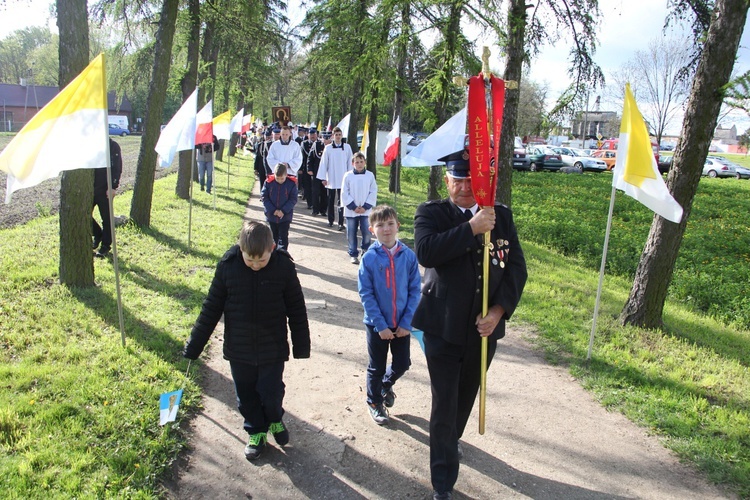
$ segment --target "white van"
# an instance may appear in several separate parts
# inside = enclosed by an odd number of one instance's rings
[[[129,131],[129,121],[127,116],[115,115],[108,115],[108,123],[116,125],[121,128],[125,130]]]

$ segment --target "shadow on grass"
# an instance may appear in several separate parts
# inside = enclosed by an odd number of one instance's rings
[[[713,351],[720,356],[729,359],[733,359],[746,367],[750,366],[750,334],[742,334],[719,325],[719,323],[709,325],[699,322],[666,314],[664,330],[676,337],[687,340],[699,346]]]
[[[215,254],[203,251],[198,251],[194,248],[188,248],[187,241],[179,240],[155,228],[154,227],[142,229],[143,233],[152,237],[164,245],[182,253],[196,256],[211,262],[218,260]]]
[[[174,364],[181,361],[179,355],[183,346],[183,341],[175,339],[168,331],[153,326],[140,319],[137,313],[132,313],[123,303],[123,319],[126,344],[132,339],[161,358],[167,363]],[[88,308],[105,323],[112,327],[114,331],[120,332],[117,302],[116,297],[109,295],[99,288],[94,287],[90,288],[71,288],[71,294],[77,298],[81,303]]]
[[[144,268],[139,266],[120,261],[120,273],[129,273],[128,279],[141,288],[151,290],[159,294],[168,296],[178,301],[184,308],[189,309],[201,304],[205,297],[207,287],[210,282],[206,284],[206,289],[197,290],[188,286],[184,283],[175,282],[173,283],[160,278]]]

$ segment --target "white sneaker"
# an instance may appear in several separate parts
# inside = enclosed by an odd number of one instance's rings
[[[350,262],[353,264],[359,264],[359,260],[358,257],[354,256],[350,257]]]

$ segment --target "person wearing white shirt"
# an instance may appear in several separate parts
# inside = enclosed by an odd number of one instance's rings
[[[327,209],[328,223],[328,227],[332,227],[335,219],[335,214],[334,207],[338,207],[338,231],[344,231],[344,222],[343,207],[341,203],[341,190],[344,174],[352,169],[352,158],[353,156],[351,148],[348,144],[342,141],[343,133],[339,127],[333,128],[333,142],[325,147],[317,174],[317,178],[321,180],[323,184],[328,190],[328,205]]]
[[[362,254],[367,251],[371,243],[371,235],[369,229],[369,214],[377,202],[377,184],[373,173],[366,169],[366,157],[360,152],[353,154],[353,169],[344,175],[341,193],[342,203],[346,220],[348,245],[348,253],[352,264],[359,264],[359,252],[357,248],[357,230],[359,229],[362,238],[361,247]]]
[[[267,163],[273,170],[277,164],[284,163],[288,164],[287,173],[288,177],[293,177],[296,183],[297,173],[302,163],[302,153],[299,144],[291,139],[292,134],[291,130],[287,125],[281,128],[281,138],[273,143],[269,149],[267,159]]]

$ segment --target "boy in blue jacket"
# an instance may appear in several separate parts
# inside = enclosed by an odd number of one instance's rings
[[[293,215],[293,210],[298,198],[298,188],[296,182],[287,177],[288,165],[284,163],[278,163],[275,167],[273,176],[269,176],[261,191],[261,199],[263,203],[266,219],[270,226],[277,248],[288,252],[289,248],[288,234]]]
[[[395,209],[387,205],[379,205],[372,209],[369,220],[369,229],[377,239],[363,255],[359,269],[358,288],[364,310],[364,322],[366,327],[369,362],[367,373],[367,402],[370,415],[378,425],[388,424],[389,419],[386,407],[392,407],[396,397],[392,386],[410,367],[410,343],[411,321],[419,301],[420,291],[420,276],[416,254],[397,239],[399,225]],[[389,347],[392,355],[392,364],[386,369]]]

